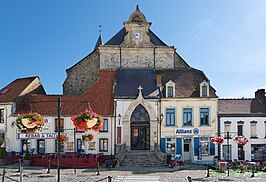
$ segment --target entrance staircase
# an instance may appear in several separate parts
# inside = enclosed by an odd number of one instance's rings
[[[167,166],[167,164],[159,159],[154,151],[137,150],[135,151],[127,151],[124,158],[120,161],[120,165],[122,166],[129,167],[139,166],[152,167],[163,167]]]

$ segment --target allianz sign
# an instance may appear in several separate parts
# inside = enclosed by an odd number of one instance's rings
[[[199,128],[176,128],[175,131],[175,135],[198,135],[200,132]]]

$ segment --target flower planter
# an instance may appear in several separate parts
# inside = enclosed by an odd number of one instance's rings
[[[24,158],[23,163],[23,165],[26,166],[30,166],[31,164],[31,160],[25,160]]]
[[[23,133],[29,133],[27,134],[41,132],[43,128],[45,121],[44,123],[44,118],[39,114],[38,113],[34,113],[28,112],[29,113],[22,114],[17,117],[16,122],[16,126],[19,131]]]
[[[211,138],[211,140],[210,141],[215,144],[222,144],[224,142],[224,138],[222,137],[214,137],[216,138]]]
[[[238,136],[237,137],[236,136],[234,140],[237,144],[241,145],[244,145],[248,143],[250,141],[244,136]]]
[[[96,132],[98,132],[102,127],[103,129],[103,118],[102,120],[101,116],[94,112],[86,110],[87,111],[83,112],[79,115],[74,116],[70,119],[73,121],[73,124],[78,131],[85,131],[92,130]]]

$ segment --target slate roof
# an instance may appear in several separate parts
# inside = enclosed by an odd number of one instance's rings
[[[199,86],[199,84],[203,82],[204,80],[208,81],[208,79],[202,71],[194,69],[195,68],[175,68],[177,69],[165,70],[158,70],[156,74],[161,75],[162,84],[163,86],[168,82],[171,80],[175,83],[175,97],[183,98],[192,97],[200,97]],[[217,97],[216,92],[216,91],[210,84],[209,97]],[[163,92],[165,93],[165,88],[164,86]]]
[[[219,99],[218,102],[218,110],[219,114],[244,114],[261,113],[266,113],[266,104],[261,102],[256,99],[252,98],[248,99]]]
[[[156,77],[156,71],[153,69],[125,69],[121,68],[117,70],[116,82],[115,93],[115,97],[118,98],[136,98],[138,95],[138,91],[139,93],[138,87],[141,85],[143,88],[142,92],[144,97],[148,97],[151,93],[157,90]]]
[[[106,116],[113,115],[113,108],[114,110],[113,101],[113,81],[115,77],[115,71],[99,71],[99,78],[93,86],[87,91],[82,95],[73,96],[69,95],[39,95],[33,94],[30,98],[21,109],[16,112],[19,113],[23,113],[29,111],[37,112],[41,114],[52,115],[57,115],[57,101],[60,96],[62,101],[61,106],[61,115],[74,115],[79,113],[87,109],[91,109],[95,112],[101,115]]]
[[[12,82],[0,90],[0,103],[7,102],[13,102],[26,88],[30,84],[37,78],[39,77],[35,76],[34,77],[20,78],[17,79]]]
[[[103,45],[121,45],[124,40],[125,35],[127,34],[126,31],[125,27],[124,27],[108,41]],[[164,42],[149,29],[149,30],[148,34],[152,43],[156,46],[167,46]]]

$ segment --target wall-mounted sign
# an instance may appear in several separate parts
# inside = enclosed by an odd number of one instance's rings
[[[35,133],[31,134],[19,133],[18,136],[19,139],[55,139],[57,136],[57,134],[53,133]]]
[[[176,128],[175,131],[175,135],[198,135],[200,132],[199,128]]]

